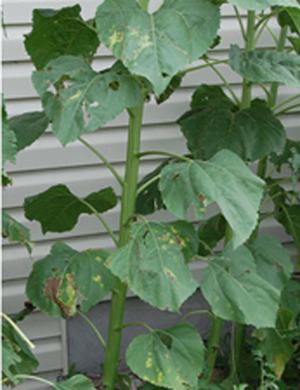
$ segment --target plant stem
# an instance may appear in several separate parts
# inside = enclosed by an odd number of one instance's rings
[[[145,328],[150,332],[153,332],[154,331],[151,327],[146,324],[142,322],[131,322],[129,323],[123,324],[121,327],[121,329],[123,329],[127,327],[134,326],[141,326]]]
[[[247,24],[247,32],[245,42],[245,51],[248,52],[254,50],[255,46],[255,20],[256,16],[255,11],[248,11]],[[244,79],[243,82],[242,98],[241,109],[245,109],[249,108],[251,104],[252,83],[249,79]]]
[[[57,388],[54,383],[51,382],[43,378],[30,375],[21,374],[17,374],[16,376],[15,374],[15,378],[24,379],[33,380],[41,382],[47,385],[56,389],[58,389]]]
[[[120,237],[118,247],[125,246],[130,239],[130,226],[126,223],[131,215],[135,212],[135,206],[136,192],[138,177],[140,140],[142,121],[144,104],[132,108],[129,112],[130,119],[129,126],[125,175],[125,179],[122,194],[120,224]],[[106,351],[106,358],[104,368],[104,373],[103,382],[108,390],[113,390],[115,383],[118,365],[121,339],[121,326],[122,326],[127,289],[125,284],[118,280],[112,295],[111,309],[109,329],[108,339]]]
[[[35,346],[21,330],[11,319],[11,318],[4,313],[2,312],[1,314],[2,316],[13,328],[20,336],[28,345],[32,350],[33,348],[34,350]]]
[[[204,69],[205,68],[210,67],[213,65],[224,64],[228,64],[228,60],[214,60],[214,62],[212,63],[207,63],[192,67],[184,69],[183,70],[178,72],[177,74],[180,75],[184,75],[187,73],[192,72],[198,70]]]
[[[288,26],[286,26],[281,29],[281,30],[279,38],[277,45],[277,52],[283,52],[285,47],[286,40],[288,32]],[[278,84],[279,83],[275,82],[271,84],[269,104],[269,107],[272,107],[276,105],[277,98],[278,92]]]
[[[275,113],[276,116],[279,116],[286,113],[287,112],[295,108],[300,107],[300,103],[296,103],[296,104],[289,106],[285,108],[280,111]]]
[[[208,63],[211,68],[219,77],[223,82],[224,84],[227,88],[233,99],[238,106],[240,105],[240,102],[237,96],[230,85],[226,79],[219,70],[215,67],[214,68],[214,64],[210,63],[207,59],[206,61]]]
[[[240,14],[239,9],[235,6],[233,7],[238,21],[240,26],[240,28],[244,42],[246,39],[246,33],[242,18]]]
[[[111,172],[122,187],[124,183],[121,177],[117,172],[115,169],[102,153],[101,153],[89,143],[81,137],[78,137],[79,141],[83,144],[99,158],[106,166]]]
[[[296,94],[298,95],[291,96],[291,97],[281,101],[281,102],[276,105],[277,106],[275,106],[271,108],[275,111],[279,108],[294,100],[299,99],[300,99],[300,94]]]
[[[196,315],[200,315],[205,314],[211,317],[212,318],[214,318],[214,316],[210,311],[206,310],[195,310],[197,311],[192,311],[188,313],[185,316],[184,315],[180,321],[180,324],[184,323],[189,317]]]
[[[142,157],[150,155],[161,155],[175,158],[176,159],[185,161],[189,162],[192,160],[186,157],[175,154],[170,152],[162,151],[146,151],[144,152],[138,153],[137,155],[139,158]]]
[[[97,336],[104,348],[105,350],[106,348],[106,343],[103,337],[96,327],[88,317],[80,311],[78,310],[77,312],[89,325]]]
[[[105,220],[99,212],[90,204],[83,199],[82,198],[78,198],[78,200],[91,210],[96,217],[98,218],[105,228],[107,232],[117,246],[118,242],[117,238]]]
[[[139,195],[141,193],[150,185],[161,178],[161,174],[159,174],[153,177],[148,181],[139,187],[137,191],[137,195]]]

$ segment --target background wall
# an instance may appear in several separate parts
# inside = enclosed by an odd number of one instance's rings
[[[5,190],[3,196],[3,206],[12,215],[31,229],[32,238],[36,245],[30,260],[24,247],[3,242],[3,311],[11,315],[22,309],[25,299],[25,283],[30,271],[32,262],[47,255],[52,244],[59,238],[78,250],[103,247],[110,249],[113,243],[94,217],[82,216],[76,228],[71,232],[60,235],[52,233],[43,236],[38,224],[27,222],[23,214],[22,204],[25,197],[41,192],[53,185],[65,182],[69,188],[80,196],[84,195],[108,185],[114,185],[109,172],[95,157],[77,141],[63,149],[49,130],[34,145],[19,154],[16,164],[7,166],[8,171],[13,180],[13,186]],[[23,46],[23,35],[31,31],[31,13],[34,8],[56,8],[76,4],[75,0],[3,0],[4,20],[7,32],[3,37],[3,90],[7,103],[8,116],[12,116],[41,109],[40,102],[30,80],[33,68]],[[153,99],[146,106],[142,140],[142,150],[157,149],[181,153],[186,151],[185,143],[175,122],[180,115],[187,110],[190,97],[196,85],[202,83],[221,85],[219,78],[210,70],[202,70],[186,76],[181,87],[168,102],[158,107]],[[36,345],[36,355],[40,362],[37,372],[47,379],[53,380],[68,367],[66,323],[58,319],[53,319],[37,312],[22,323],[22,328]],[[86,139],[93,144],[108,157],[121,175],[124,169],[127,115],[123,114],[102,129],[86,135]],[[84,330],[80,319],[74,318],[69,323],[70,362],[77,360],[80,367],[90,368],[94,371],[99,362],[99,355],[94,356],[91,360],[88,339],[81,337]],[[225,55],[230,43],[242,44],[237,24],[233,17],[233,9],[229,6],[223,6],[222,42],[214,52],[214,57],[221,57]],[[277,223],[267,218],[264,222],[264,234],[271,234],[280,237],[294,256],[295,252],[288,237]],[[299,128],[299,112],[294,112],[282,118],[290,138],[296,139]],[[100,47],[93,67],[100,70],[110,65],[113,60],[106,48]],[[143,318],[157,316],[147,305],[142,305],[136,301],[131,301],[128,313],[136,312],[138,307]],[[76,1],[81,4],[83,11],[83,17],[87,19],[93,17],[98,1],[93,0]],[[224,65],[224,73],[239,95],[241,88],[241,79]],[[140,171],[141,177],[159,164],[160,159],[153,157],[143,161]],[[100,326],[108,314],[107,305],[102,304],[100,313],[94,308],[90,314]],[[116,231],[118,224],[118,208],[106,214],[107,220]],[[21,390],[46,390],[47,386],[28,382],[17,388]],[[263,47],[271,47],[274,43],[269,35],[265,34],[260,42]],[[292,88],[281,87],[280,92],[280,99],[288,98],[293,92]],[[195,263],[191,265],[195,273],[195,277],[200,278],[202,264]],[[86,355],[80,350],[78,340],[83,340],[87,348]],[[171,323],[174,317],[164,317],[160,321]],[[151,7],[156,8],[160,1],[151,0]],[[254,94],[262,96],[261,90],[257,89]],[[193,305],[197,305],[197,299],[193,299]],[[160,213],[162,218],[167,213]]]

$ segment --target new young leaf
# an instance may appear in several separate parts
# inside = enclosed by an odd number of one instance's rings
[[[107,0],[98,7],[96,21],[100,39],[124,64],[132,73],[143,76],[149,80],[153,85],[156,96],[160,96],[176,73],[185,65],[197,59],[207,52],[213,42],[218,30],[220,22],[220,14],[219,7],[207,0],[190,0],[186,2],[179,0],[166,1],[153,15],[143,11],[135,0]]]

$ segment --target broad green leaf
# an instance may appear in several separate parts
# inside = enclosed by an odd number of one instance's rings
[[[125,108],[129,108],[140,104],[143,100],[142,91],[141,86],[135,77],[131,76],[125,68],[118,61],[112,68],[99,72],[95,72],[88,63],[79,57],[65,55],[58,58],[50,62],[44,70],[33,73],[32,79],[35,87],[42,99],[44,109],[52,124],[53,131],[62,144],[64,145],[75,140],[85,131],[94,131],[98,129],[121,113]],[[56,95],[49,91],[54,85],[57,89]]]
[[[236,6],[241,7],[245,9],[252,10],[264,10],[272,6],[290,6],[299,7],[297,0],[228,0],[228,2]]]
[[[188,142],[187,146],[191,152],[194,158],[205,159],[210,158],[222,149],[228,149],[240,156],[244,160],[248,160],[252,161],[263,158],[271,153],[275,153],[283,149],[285,144],[285,131],[283,126],[269,108],[262,105],[253,103],[252,107],[238,112],[236,107],[227,97],[219,87],[211,87],[203,85],[199,87],[194,94],[192,102],[192,109],[184,114],[178,121],[181,127],[183,133]]]
[[[265,327],[275,327],[277,312],[279,306],[280,292],[257,273],[255,261],[252,256],[250,251],[245,247],[242,246],[233,251],[228,247],[223,256],[214,258],[208,261],[208,266],[204,271],[203,277],[200,284],[204,296],[212,307],[214,314],[224,319],[241,323],[253,325],[258,328]]]
[[[257,266],[257,273],[264,279],[280,291],[282,290],[287,283],[293,271],[293,265],[291,261],[289,252],[283,248],[281,242],[274,237],[270,236],[260,236],[247,245],[252,254]]]
[[[290,280],[289,282],[283,291],[281,297],[281,306],[285,309],[289,310],[293,315],[293,319],[296,320],[300,313],[300,285],[296,281]],[[297,320],[300,321],[300,318]]]
[[[31,374],[38,366],[38,362],[35,357],[32,353],[27,344],[13,328],[9,323],[3,321],[2,326],[2,360],[3,358],[2,366],[2,370],[4,374],[4,378],[6,377],[9,379],[10,383],[15,385],[19,383],[23,381],[15,377],[15,375],[20,374]]]
[[[298,37],[289,36],[288,39],[292,45],[293,48],[298,55],[300,55],[300,39],[299,35]]]
[[[172,78],[183,66],[196,60],[208,51],[213,42],[218,30],[220,22],[220,11],[218,6],[207,0],[192,0],[185,2],[178,0],[165,1],[155,13],[149,14],[141,9],[135,0],[106,0],[98,8],[96,18],[97,27],[101,41],[111,50],[115,57],[121,60],[132,73],[143,76],[149,80],[153,85],[156,96],[160,96],[170,82]]]
[[[254,82],[278,82],[293,87],[300,88],[300,58],[298,55],[290,53],[284,53],[266,50],[260,50],[248,52],[242,52],[237,45],[232,45],[230,51],[230,65],[232,69],[242,76]]]
[[[63,8],[59,10],[47,9],[35,9],[33,12],[33,29],[30,34],[25,35],[25,47],[33,62],[37,69],[42,69],[49,62],[65,54],[79,56],[91,61],[100,43],[95,29],[81,18],[80,13],[81,9],[79,5],[74,5],[76,6]]]
[[[297,248],[298,254],[297,266],[300,267],[300,205],[294,205],[290,206],[286,204],[280,203],[276,203],[276,198],[275,200],[276,208],[276,212],[275,217],[278,222],[284,226],[286,233],[292,236],[294,240],[295,244]]]
[[[185,219],[187,212],[191,206],[194,206],[196,217],[201,218],[204,214],[206,206],[215,201],[217,202],[233,231],[233,237],[234,245],[238,246],[247,239],[256,225],[257,219],[257,212],[263,193],[264,183],[261,179],[254,175],[239,157],[230,151],[224,150],[217,153],[210,161],[191,160],[187,162],[172,164],[165,167],[162,172],[161,185],[163,201],[167,208],[180,219]]]
[[[2,184],[5,186],[12,183],[10,179],[7,175],[5,169],[5,165],[8,161],[13,163],[16,161],[17,147],[17,141],[16,137],[14,133],[10,128],[8,124],[7,115],[5,104],[3,96],[2,97]]]
[[[93,207],[98,213],[102,213],[114,207],[117,203],[117,197],[112,188],[109,187],[93,193],[84,198],[80,198],[75,195],[63,184],[59,184],[52,187],[40,194],[26,198],[24,204],[25,215],[30,220],[35,220],[41,223],[43,234],[49,231],[52,232],[62,232],[71,230],[76,224],[80,215],[83,214],[93,214]]]
[[[211,218],[206,221],[202,222],[199,227],[198,232],[199,243],[198,252],[199,255],[204,256],[211,254],[211,252],[215,247],[218,243],[221,240],[225,237],[226,225],[226,221],[222,214],[217,214]]]
[[[92,383],[88,378],[83,375],[75,375],[66,381],[62,382],[56,383],[55,386],[57,390],[95,390],[95,388]]]
[[[198,248],[199,242],[197,233],[194,226],[190,223],[186,221],[176,221],[165,224],[169,226],[172,232],[175,236],[178,243],[182,248],[182,252],[184,256],[186,264],[190,262],[194,259],[198,252]]]
[[[10,128],[15,133],[17,142],[17,150],[19,151],[30,145],[42,135],[46,131],[48,124],[48,119],[44,112],[32,112],[13,117],[9,119],[8,124]]]
[[[135,223],[132,227],[132,240],[126,245],[118,250],[108,259],[107,264],[110,270],[124,282],[128,284],[131,290],[135,293],[143,300],[160,309],[168,309],[171,311],[178,311],[181,305],[196,289],[198,285],[192,278],[191,272],[185,262],[181,245],[179,244],[176,236],[172,231],[169,226],[159,223],[151,222]]]
[[[3,238],[7,238],[12,242],[18,242],[26,246],[27,249],[31,254],[34,244],[30,242],[30,232],[28,228],[18,222],[8,214],[4,211],[2,211],[2,236]]]
[[[278,18],[278,20],[281,27],[289,26],[291,31],[300,34],[300,9],[295,7],[286,7],[279,13]]]
[[[127,349],[126,356],[127,363],[133,372],[146,381],[158,386],[179,390],[185,390],[189,386],[197,386],[198,377],[203,370],[205,350],[201,339],[197,330],[189,324],[184,324],[163,330],[153,331],[148,334],[140,335],[133,340]]]
[[[277,377],[281,378],[287,363],[293,355],[295,349],[291,340],[285,337],[281,337],[279,333],[274,329],[257,329],[254,333],[255,337],[259,339],[258,347],[266,357]]]
[[[28,297],[32,303],[51,316],[66,318],[76,314],[76,306],[79,302],[83,311],[86,311],[103,299],[108,294],[115,283],[115,279],[109,270],[105,267],[104,263],[111,252],[104,250],[87,250],[83,252],[79,252],[73,249],[62,242],[58,242],[52,246],[51,252],[48,256],[34,263],[33,269],[29,277],[26,290]]]

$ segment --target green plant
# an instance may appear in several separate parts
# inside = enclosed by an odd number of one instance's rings
[[[168,0],[152,15],[147,12],[148,0],[106,0],[99,6],[94,20],[87,22],[80,18],[80,6],[51,10],[34,10],[33,31],[25,38],[25,46],[37,70],[33,73],[32,81],[42,100],[44,112],[27,114],[27,126],[35,128],[33,140],[43,133],[49,122],[55,135],[63,146],[78,139],[108,167],[121,189],[120,229],[117,236],[101,215],[118,204],[118,197],[110,186],[81,198],[72,193],[63,183],[24,200],[26,218],[40,222],[43,233],[71,231],[81,214],[93,214],[103,224],[116,247],[115,252],[91,249],[79,252],[61,242],[55,244],[47,257],[36,262],[27,284],[27,294],[31,302],[49,315],[67,318],[77,313],[89,321],[83,313],[103,299],[108,293],[112,293],[110,327],[107,341],[90,322],[106,353],[103,375],[103,388],[113,390],[117,382],[118,362],[122,328],[141,324],[149,333],[136,337],[127,349],[127,365],[147,383],[144,388],[170,388],[178,390],[204,388],[245,388],[240,362],[245,340],[245,325],[253,325],[256,329],[253,335],[263,360],[279,380],[295,350],[295,340],[299,335],[299,301],[295,309],[290,303],[294,298],[296,287],[289,282],[294,270],[289,254],[275,237],[259,236],[260,223],[272,214],[292,237],[300,251],[300,208],[297,187],[300,164],[300,143],[286,139],[286,132],[278,117],[300,106],[298,93],[283,101],[277,102],[279,84],[300,88],[300,60],[299,56],[300,8],[298,0],[227,0],[235,9],[245,47],[231,46],[228,58],[214,58],[207,52],[219,44],[218,31],[223,0]],[[194,91],[190,110],[177,119],[190,151],[190,156],[182,156],[163,151],[140,151],[140,140],[144,107],[150,94],[154,94],[159,104],[170,97],[186,74],[207,67],[218,74],[225,88],[202,84]],[[195,257],[208,264],[199,285],[211,308],[212,327],[206,350],[197,330],[185,321],[169,329],[155,330],[143,323],[123,324],[123,315],[128,287],[143,300],[162,310],[179,311],[181,305],[199,286],[187,266]],[[129,116],[128,140],[125,177],[121,177],[109,161],[82,137],[84,133],[97,130],[126,109]],[[235,322],[231,338],[231,373],[223,384],[210,384],[215,367],[224,319]],[[6,131],[12,131],[18,136],[8,138],[4,146],[10,161],[14,158],[19,138],[27,145],[33,133],[22,131],[24,117],[10,119]],[[100,72],[94,71],[91,64],[100,42],[110,49],[117,61],[112,67]],[[139,159],[152,154],[166,156],[165,162],[138,184]],[[244,79],[241,99],[217,67],[221,64],[229,66]],[[151,222],[144,216],[165,207],[179,219],[171,222]],[[256,50],[263,31],[268,31],[275,40],[276,50]],[[220,213],[202,223],[206,208],[212,201],[218,204]],[[76,376],[68,380],[79,389],[90,389],[92,385],[85,378]],[[253,84],[259,85],[265,94],[265,100],[252,96]],[[280,36],[276,36],[268,22],[275,17],[280,24]],[[278,178],[275,173],[283,169],[291,171],[288,178]],[[193,206],[196,224],[188,222],[186,216]],[[222,254],[215,254],[215,247],[224,238]],[[255,161],[258,167],[255,175],[248,166]],[[284,356],[274,345],[274,340],[285,350]],[[67,388],[70,383],[53,385],[58,389]],[[247,9],[246,24],[239,10]],[[269,203],[275,205],[271,212],[264,210]],[[289,191],[282,187],[282,183],[291,183]],[[192,68],[185,67],[196,60]],[[204,314],[201,309],[192,314]]]

